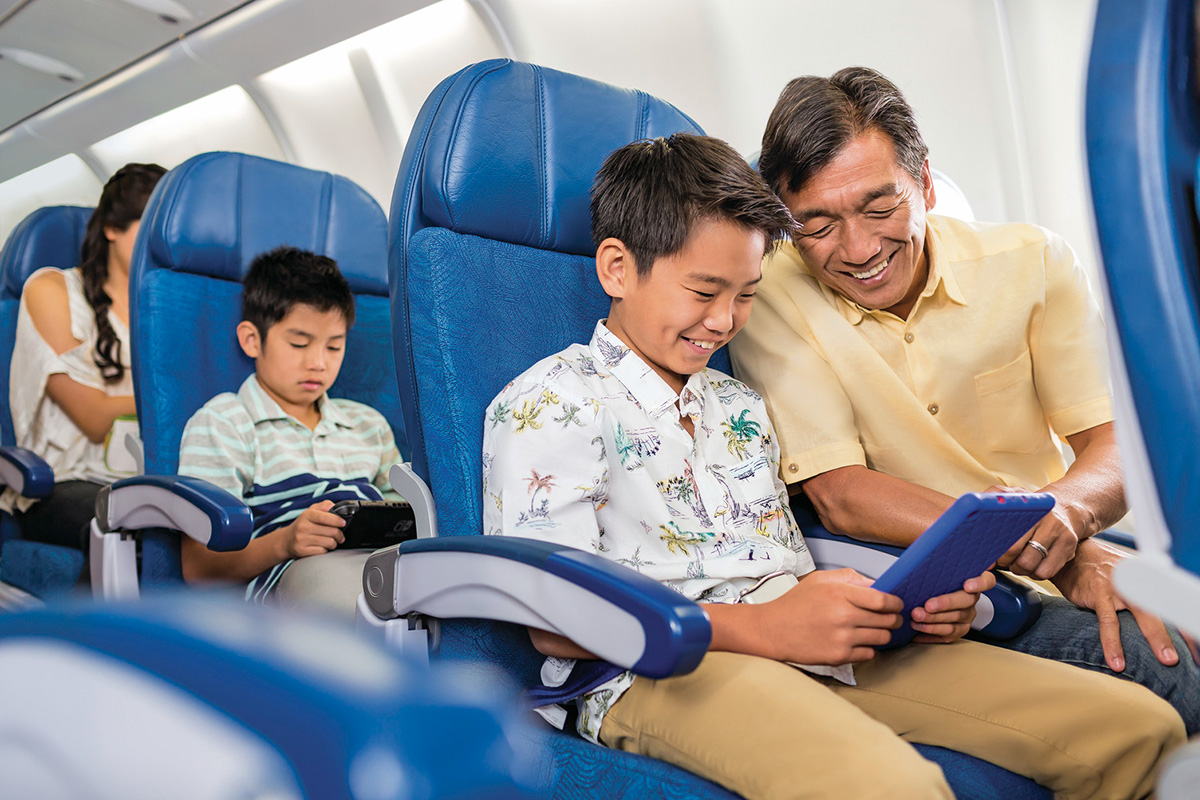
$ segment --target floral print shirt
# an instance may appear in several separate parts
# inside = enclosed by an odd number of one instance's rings
[[[761,397],[739,381],[711,369],[692,375],[679,395],[647,364],[621,342],[600,321],[588,346],[576,344],[536,364],[508,385],[493,401],[486,412],[483,452],[484,532],[541,539],[593,552],[633,568],[698,602],[733,602],[760,578],[780,570],[803,576],[815,567],[788,506],[786,488],[779,476],[778,451]],[[579,731],[595,742],[606,710],[634,680],[627,672],[587,695],[581,705]],[[694,437],[680,423],[681,414],[692,418]]]

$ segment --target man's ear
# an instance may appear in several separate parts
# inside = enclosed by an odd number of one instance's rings
[[[247,320],[243,320],[237,326],[236,331],[239,344],[246,355],[251,358],[257,359],[262,354],[262,345],[261,338],[256,326],[251,322]]]
[[[623,242],[611,236],[600,243],[596,253],[596,267],[599,280],[606,293],[613,299],[619,299],[624,297],[628,289],[637,278],[637,268],[632,255]]]
[[[930,164],[928,159],[926,159],[922,168],[923,195],[925,202],[925,210],[927,212],[933,209],[936,203],[936,197],[935,186],[932,177]]]

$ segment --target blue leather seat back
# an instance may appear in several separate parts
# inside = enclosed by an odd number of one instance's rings
[[[1195,435],[1200,426],[1200,240],[1197,216],[1197,159],[1200,154],[1200,129],[1195,91],[1195,49],[1194,4],[1185,0],[1133,0],[1098,4],[1087,86],[1086,141],[1093,200],[1114,326],[1128,372],[1128,380],[1159,503],[1172,538],[1171,554],[1177,564],[1200,573],[1200,537],[1190,535],[1200,503],[1200,482]]]
[[[538,360],[574,342],[588,341],[595,321],[607,313],[609,303],[596,279],[588,206],[593,175],[610,152],[632,140],[682,131],[701,132],[696,123],[673,107],[646,94],[523,63],[497,59],[469,66],[439,84],[421,110],[404,155],[393,198],[389,252],[397,369],[415,468],[430,484],[437,506],[439,535],[481,534],[482,433],[486,406],[505,383]],[[575,736],[543,735],[540,739],[542,783],[558,797],[733,797],[719,787],[663,763],[594,746]],[[521,685],[535,685],[541,660],[521,626],[473,621],[444,621],[441,626],[440,657],[461,662],[462,669],[502,669]]]
[[[596,278],[590,229],[589,194],[594,176],[607,154],[631,141],[683,131],[703,132],[693,120],[669,104],[643,93],[508,59],[474,64],[440,83],[421,110],[402,162],[392,205],[390,259],[396,363],[415,469],[431,483],[443,535],[481,533],[481,450],[485,407],[506,383],[540,359],[572,343],[588,341],[596,320],[606,315],[609,303]]]
[[[330,394],[364,402],[379,410],[390,422],[403,455],[408,451],[396,388],[387,283],[386,220],[382,209],[364,190],[346,178],[239,153],[209,153],[193,157],[165,175],[148,201],[134,250],[131,272],[132,366],[147,474],[175,474],[182,428],[199,407],[219,392],[235,391],[255,367],[237,344],[235,329],[240,319],[240,281],[253,256],[285,243],[335,258],[356,296],[356,322],[349,334],[343,368]],[[143,544],[143,583],[178,580],[177,537],[147,536]]]
[[[12,230],[0,255],[0,394],[5,401],[0,409],[0,445],[15,445],[15,437],[8,403],[11,359],[15,338],[18,309],[24,283],[34,271],[49,266],[67,269],[78,265],[85,229],[93,209],[88,207],[68,206],[50,206],[33,211]]]

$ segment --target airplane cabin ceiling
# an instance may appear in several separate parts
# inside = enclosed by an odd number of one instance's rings
[[[0,0],[0,132],[58,101],[119,70],[230,11],[246,4],[247,0]]]

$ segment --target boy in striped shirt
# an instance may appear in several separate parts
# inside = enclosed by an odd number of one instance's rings
[[[400,458],[391,429],[381,413],[361,403],[326,395],[341,369],[348,328],[354,323],[355,309],[351,289],[332,259],[292,247],[281,247],[255,257],[243,281],[242,318],[236,330],[240,346],[255,362],[255,370],[235,393],[221,393],[204,405],[188,422],[181,442],[179,474],[202,478],[246,500],[254,514],[254,536],[243,551],[216,552],[184,536],[181,551],[183,575],[188,582],[247,582],[246,599],[271,600],[285,606],[317,606],[352,615],[360,588],[362,566],[370,550],[338,551],[345,522],[329,510],[337,500],[399,499],[388,485],[387,472]]]

